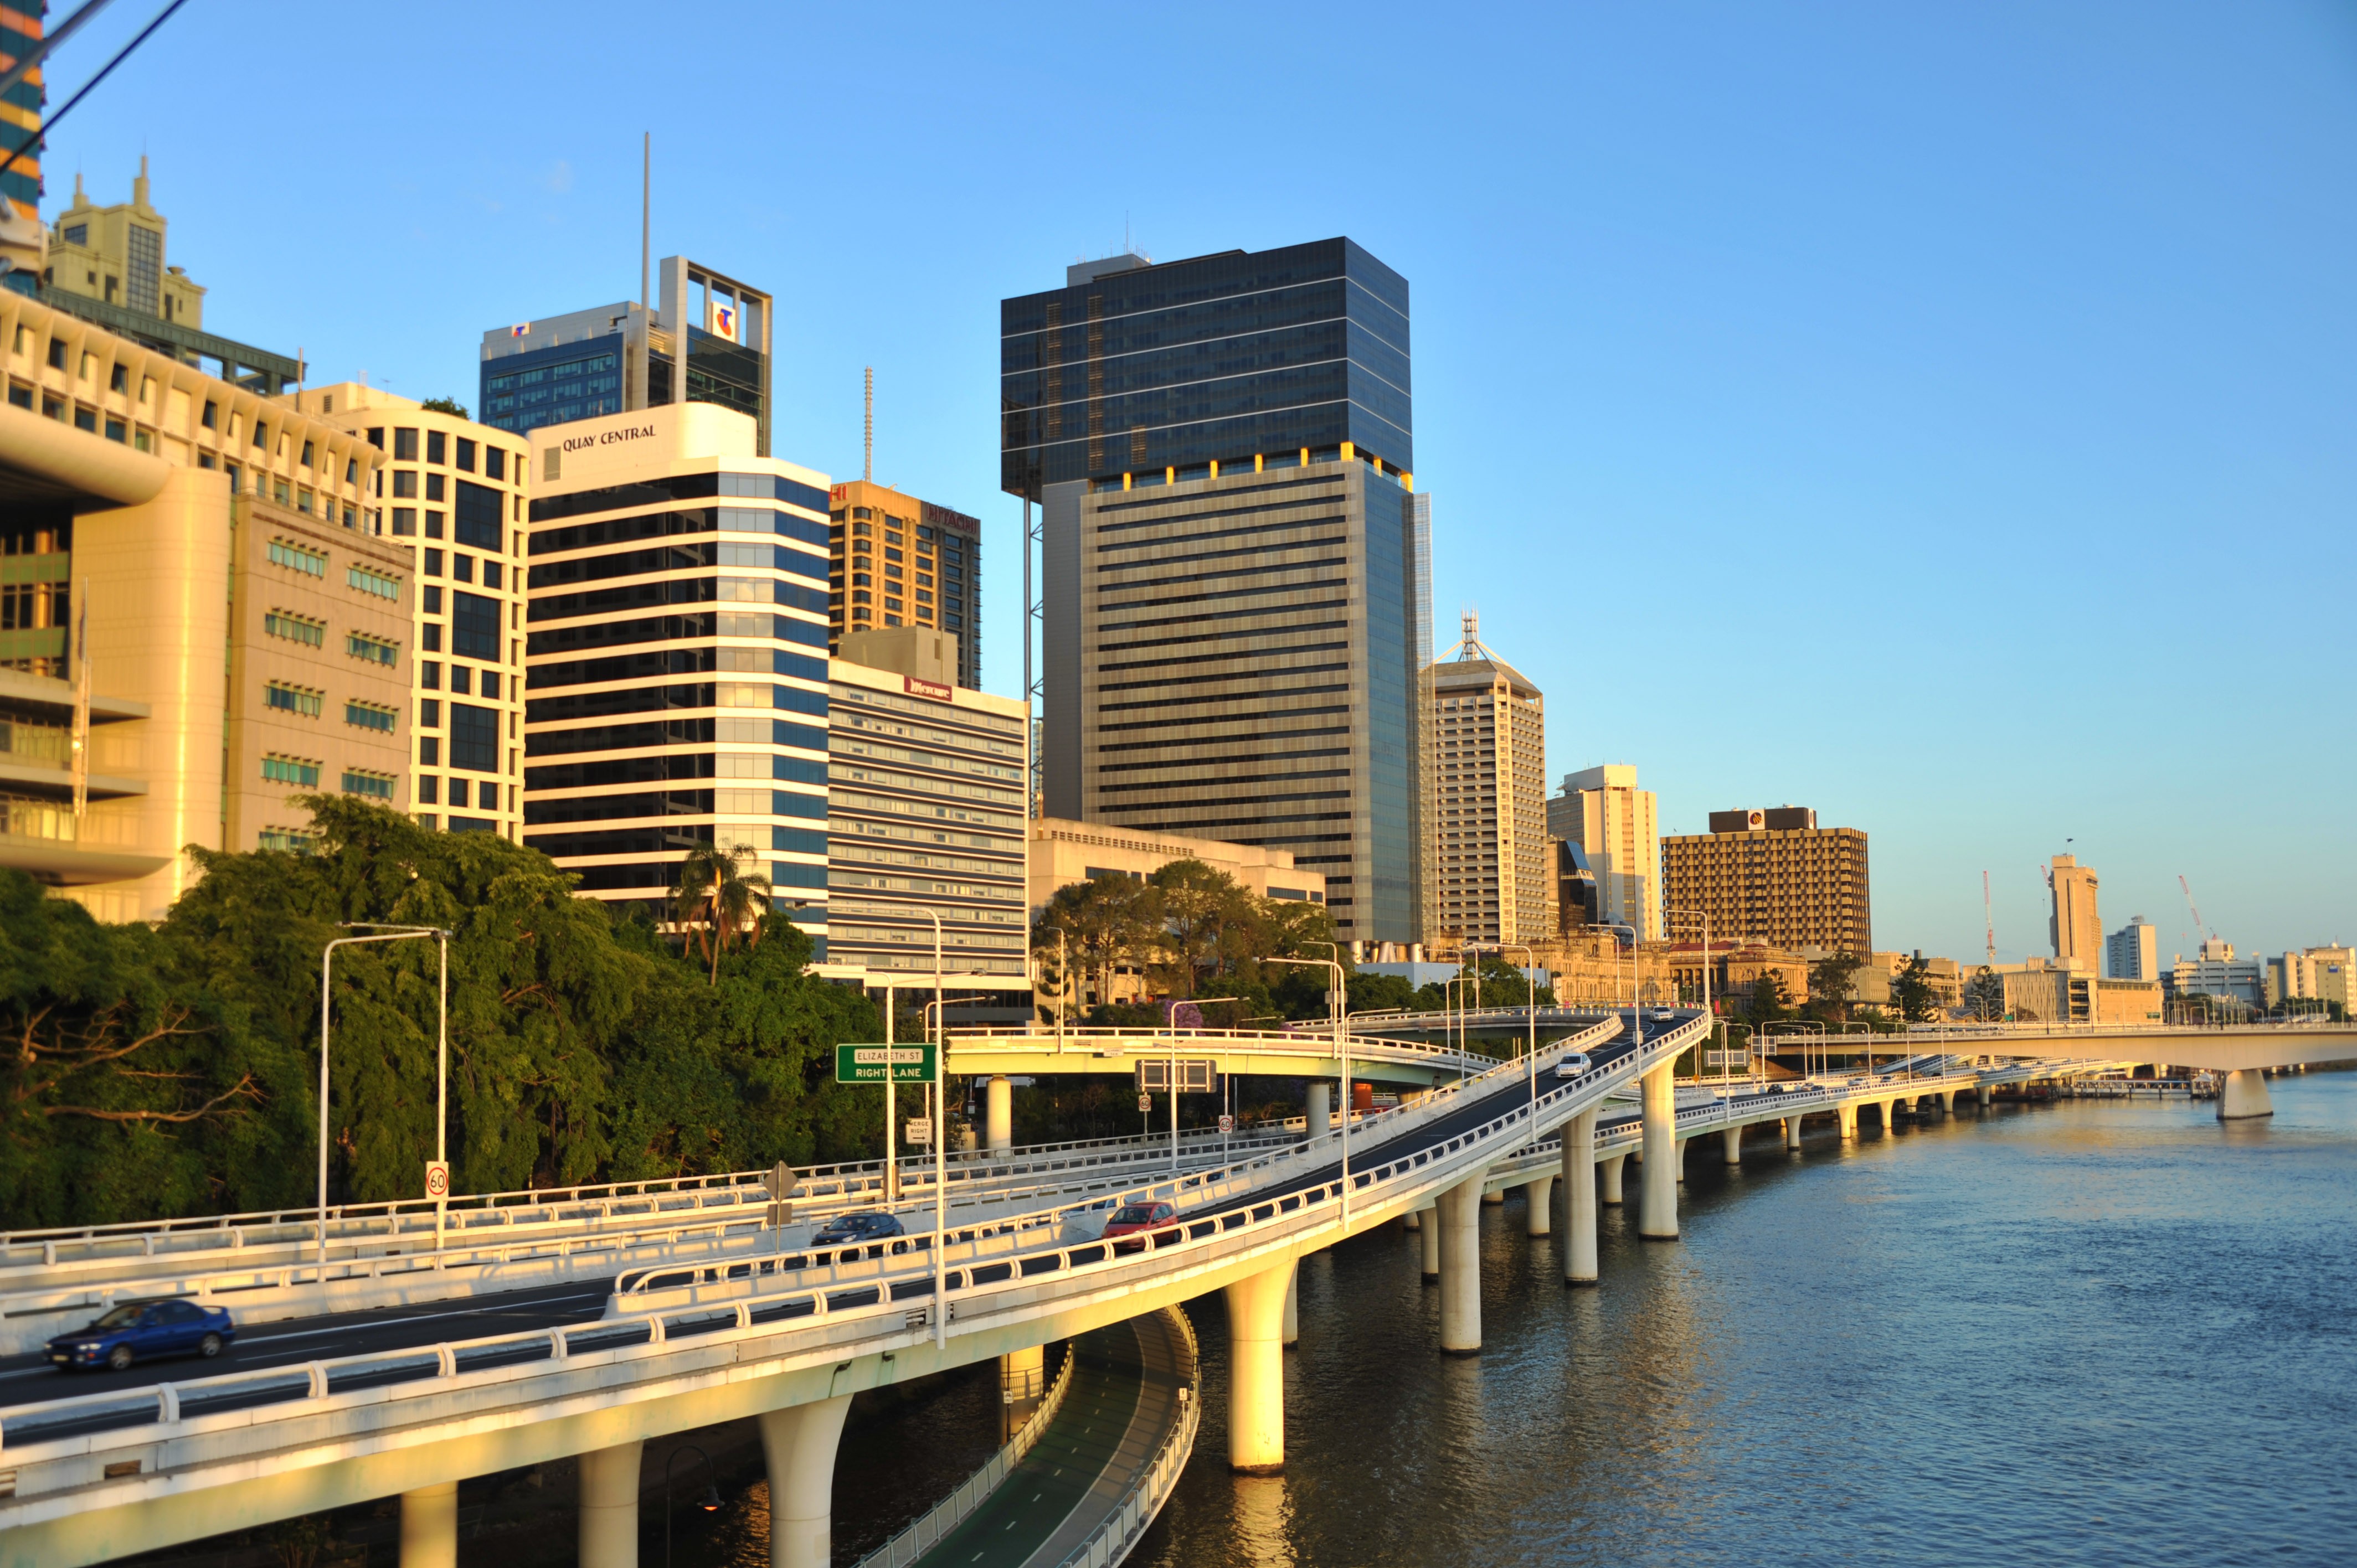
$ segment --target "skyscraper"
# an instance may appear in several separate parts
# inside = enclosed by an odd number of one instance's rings
[[[1335,239],[1254,253],[1236,251],[1158,265],[1133,254],[1069,267],[1064,287],[1002,301],[1002,487],[1044,508],[1044,797],[1048,815],[1280,848],[1324,875],[1337,926],[1348,939],[1406,941],[1419,938],[1415,612],[1426,591],[1415,542],[1408,289],[1405,280],[1348,239]]]
[[[1546,801],[1546,829],[1552,836],[1580,845],[1596,882],[1598,923],[1630,925],[1643,941],[1662,937],[1663,893],[1655,794],[1639,788],[1635,766],[1608,764],[1566,775],[1561,793]]]
[[[2106,972],[2109,978],[2147,981],[2158,980],[2160,972],[2158,962],[2158,930],[2140,914],[2119,930],[2111,934],[2105,940]]]
[[[830,650],[840,651],[845,634],[901,627],[935,628],[951,637],[956,648],[954,684],[973,690],[980,685],[980,521],[871,481],[845,481],[833,486],[830,538]]]
[[[1872,952],[1867,834],[1854,828],[1820,828],[1813,809],[1790,806],[1763,810],[1751,809],[1710,812],[1707,834],[1670,836],[1661,841],[1666,903],[1672,908],[1699,910],[1709,918],[1711,940],[1752,939],[1787,949],[1819,948],[1865,958]],[[1702,934],[1682,928],[1681,939]]]
[[[1432,698],[1424,721],[1433,739],[1427,831],[1435,840],[1432,912],[1423,924],[1426,940],[1436,942],[1532,943],[1555,937],[1554,875],[1545,816],[1544,697],[1538,688],[1480,641],[1477,615],[1464,617],[1462,644],[1426,673]]]
[[[524,841],[580,875],[582,891],[609,900],[663,906],[686,851],[700,844],[747,848],[773,884],[775,907],[812,930],[823,958],[827,845],[826,477],[753,452],[755,422],[731,410],[691,403],[538,430],[532,437],[524,744]]]
[[[2049,931],[2056,958],[2075,961],[2079,966],[2094,972],[2103,960],[2105,940],[2097,912],[2098,880],[2093,868],[2080,865],[2072,854],[2054,855],[2049,871],[2052,905]]]
[[[659,263],[659,309],[627,301],[488,330],[480,348],[479,413],[485,424],[522,435],[546,426],[682,402],[713,403],[747,414],[755,421],[754,456],[768,457],[770,450],[770,360],[772,299],[768,294],[676,255]],[[676,333],[683,320],[687,329],[683,346]],[[679,358],[685,348],[684,378]]]

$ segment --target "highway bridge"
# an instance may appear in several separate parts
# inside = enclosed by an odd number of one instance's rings
[[[1413,1214],[1441,1290],[1440,1351],[1471,1355],[1481,1344],[1477,1214],[1486,1193],[1566,1178],[1568,1194],[1620,1200],[1625,1162],[1640,1161],[1640,1233],[1674,1239],[1681,1148],[1712,1133],[1738,1159],[1744,1130],[1774,1121],[1792,1140],[1812,1116],[1857,1136],[1861,1112],[1881,1122],[2014,1082],[2107,1070],[2124,1059],[2185,1059],[2183,1045],[2111,1054],[2128,1040],[2002,1038],[1941,1039],[1878,1071],[1793,1084],[1674,1085],[1671,1065],[1706,1029],[1695,1012],[1651,1009],[1610,1015],[1534,1055],[1436,1083],[1394,1111],[1211,1157],[1203,1140],[1181,1146],[1181,1168],[1140,1168],[1120,1149],[1030,1155],[1013,1190],[1066,1176],[1087,1190],[1045,1201],[969,1187],[962,1213],[937,1191],[943,1225],[872,1247],[821,1251],[788,1226],[757,1225],[726,1253],[669,1256],[593,1278],[508,1290],[496,1279],[463,1297],[292,1319],[243,1336],[231,1369],[192,1361],[70,1379],[29,1367],[0,1368],[0,1564],[85,1563],[373,1498],[403,1498],[404,1564],[454,1563],[458,1480],[572,1455],[581,1461],[580,1560],[601,1568],[635,1562],[640,1445],[649,1438],[742,1417],[759,1421],[770,1477],[773,1562],[825,1563],[834,1445],[853,1392],[996,1357],[1022,1358],[1222,1290],[1230,1330],[1230,1465],[1249,1473],[1283,1466],[1282,1355],[1297,1257]],[[1087,1537],[1081,1560],[1110,1563],[1145,1527],[1191,1439],[1191,1422],[1168,1417],[1136,1444],[1121,1444],[1082,1497],[1103,1505],[1092,1522],[1068,1509],[1039,1545]],[[1177,1222],[1128,1250],[1099,1236],[1111,1205],[1132,1197],[1172,1202]],[[1594,1281],[1594,1200],[1567,1202],[1566,1278]],[[1163,1368],[1166,1417],[1192,1402],[1180,1371]],[[1560,1079],[1554,1065],[1572,1049],[1587,1053],[1587,1070]],[[1130,1056],[1173,1048],[1144,1033]],[[1275,1046],[1235,1040],[1232,1061]],[[116,1231],[76,1244],[127,1246]]]

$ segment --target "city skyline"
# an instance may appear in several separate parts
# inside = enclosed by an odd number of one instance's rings
[[[2327,68],[2349,41],[2319,8],[2224,23],[2188,10],[1995,13],[1974,21],[1722,16],[1704,33],[1663,17],[1532,18],[1529,59],[1576,58],[1572,79],[1530,78],[1532,145],[1460,180],[1467,145],[1513,146],[1512,135],[1383,128],[1379,151],[1433,206],[1335,187],[1196,199],[1197,174],[1234,164],[1270,122],[1141,102],[1148,124],[1196,126],[1198,150],[1131,191],[1036,205],[998,200],[989,171],[1032,133],[985,91],[1004,42],[947,12],[931,38],[870,38],[835,18],[745,19],[742,31],[853,61],[892,56],[928,108],[900,125],[807,126],[758,177],[723,151],[755,121],[726,103],[655,115],[655,247],[764,280],[779,298],[778,446],[837,476],[857,471],[860,367],[877,366],[877,478],[981,516],[994,563],[985,690],[1020,683],[1015,506],[993,484],[994,303],[1072,257],[1137,244],[1161,260],[1346,232],[1415,280],[1424,323],[1420,484],[1446,497],[1435,543],[1435,612],[1472,603],[1556,703],[1550,778],[1610,755],[1641,763],[1674,833],[1727,800],[1803,800],[1874,834],[1883,940],[1968,958],[1980,951],[1979,871],[1991,871],[2001,956],[2045,950],[2044,861],[2066,848],[2104,869],[2106,899],[2155,919],[2163,956],[2199,945],[2172,882],[2188,875],[2209,923],[2249,952],[2342,939],[2356,838],[2330,808],[2351,744],[2263,679],[2283,664],[2330,666],[2347,639],[2322,592],[2350,548],[2326,523],[2348,492],[2348,319],[2323,260],[2344,250],[2351,85]],[[436,106],[496,88],[520,109],[555,100],[496,64],[529,44],[563,67],[589,48],[517,19],[426,9],[394,35],[356,17],[232,35],[188,12],[49,140],[45,214],[61,210],[78,168],[96,203],[123,200],[144,142],[178,258],[206,285],[209,328],[307,359],[314,384],[367,374],[400,395],[470,397],[481,330],[558,301],[635,298],[638,131],[547,114],[490,144]],[[161,137],[227,70],[302,74],[293,38],[358,48],[430,85],[415,116],[344,131],[336,181],[293,193],[259,221],[242,169],[176,155]],[[881,195],[958,234],[959,266],[800,242],[810,217]],[[1550,633],[1587,619],[1618,655],[1612,605],[1691,579],[1692,634],[1641,646],[1653,680],[1603,679],[1590,641]],[[1471,80],[1483,38],[1401,18],[1407,41],[1441,87]],[[2123,653],[2153,658],[2153,682],[2100,701],[2040,684]],[[1499,569],[1569,531],[1581,539],[1580,618],[1557,613],[1562,578]],[[2042,750],[1986,745],[2029,689],[2054,699]],[[286,230],[371,232],[332,267],[290,265]],[[138,22],[110,16],[59,56],[59,80],[77,80]],[[1790,684],[1794,701],[1731,705],[1710,683],[1735,669]],[[1311,86],[1265,111],[1306,124],[1340,101]],[[1249,63],[1211,91],[1237,107],[1275,79]],[[1521,507],[1522,467],[1546,465],[1548,503]],[[2203,738],[2245,754],[2230,786]],[[435,42],[460,26],[478,45],[454,59]],[[2266,564],[2288,554],[2309,569],[2279,584]]]

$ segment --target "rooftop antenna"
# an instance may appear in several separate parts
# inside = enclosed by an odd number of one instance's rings
[[[863,480],[872,483],[873,419],[873,367],[866,367],[864,374],[864,439]]]
[[[646,309],[649,303],[651,259],[651,131],[642,133],[642,197],[640,308]]]

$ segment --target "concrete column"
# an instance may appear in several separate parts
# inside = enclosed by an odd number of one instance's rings
[[[1420,1210],[1411,1209],[1402,1216],[1403,1230],[1412,1232],[1417,1231],[1421,1227]]]
[[[1896,1130],[1896,1108],[1899,1102],[1895,1100],[1883,1101],[1880,1109],[1883,1133],[1886,1137],[1894,1136]]]
[[[1564,1255],[1565,1278],[1567,1284],[1594,1284],[1598,1279],[1598,1240],[1597,1189],[1594,1167],[1594,1129],[1598,1112],[1592,1107],[1563,1127],[1561,1175],[1566,1195],[1567,1241]]]
[[[1440,1348],[1445,1354],[1468,1355],[1478,1353],[1480,1346],[1479,1222],[1483,1175],[1478,1172],[1439,1195],[1437,1211],[1439,1219],[1441,1311]]]
[[[2222,1121],[2272,1117],[2273,1108],[2264,1071],[2259,1069],[2241,1069],[2229,1072],[2224,1079],[2217,1101],[2216,1118]]]
[[[1311,1138],[1324,1137],[1331,1129],[1331,1085],[1320,1079],[1309,1082],[1307,1087],[1307,1134]]]
[[[1674,1145],[1674,1177],[1676,1185],[1682,1185],[1684,1181],[1686,1150],[1690,1139],[1678,1139]]]
[[[1526,1217],[1526,1233],[1534,1238],[1551,1234],[1552,1193],[1555,1182],[1553,1175],[1534,1178],[1523,1186],[1527,1203]]]
[[[1940,1098],[1943,1117],[1953,1117],[1956,1094],[1954,1090],[1941,1091]]]
[[[1504,1193],[1502,1189],[1491,1190],[1485,1189],[1480,1201],[1486,1206],[1502,1206],[1504,1199]]]
[[[998,1357],[1002,1393],[1000,1434],[1001,1443],[1007,1441],[1037,1409],[1045,1392],[1044,1366],[1044,1346],[1036,1346]]]
[[[1420,1265],[1422,1278],[1426,1282],[1437,1282],[1440,1275],[1441,1220],[1437,1208],[1422,1210],[1423,1222],[1420,1233]]]
[[[1785,1146],[1788,1150],[1796,1151],[1802,1147],[1802,1115],[1796,1113],[1781,1120]]]
[[[1298,1260],[1297,1259],[1288,1273],[1282,1320],[1281,1344],[1288,1348],[1298,1344],[1299,1337],[1297,1297],[1298,1284]]]
[[[1856,1141],[1857,1134],[1857,1109],[1855,1103],[1839,1104],[1835,1109],[1839,1137],[1844,1141]]]
[[[418,1489],[401,1495],[400,1568],[457,1568],[457,1484],[452,1482]]]
[[[1624,1198],[1624,1169],[1630,1155],[1625,1151],[1602,1161],[1602,1203],[1608,1206],[1622,1206]]]
[[[1721,1136],[1723,1163],[1728,1166],[1740,1166],[1741,1161],[1742,1128],[1731,1126],[1723,1129]]]
[[[1012,1148],[1011,1085],[1004,1075],[994,1075],[986,1081],[985,1126],[988,1150],[994,1155],[1009,1154]]]
[[[830,1568],[832,1489],[837,1447],[851,1396],[845,1394],[762,1413],[759,1418],[770,1489],[771,1568]]]
[[[1641,1080],[1644,1153],[1639,1234],[1645,1239],[1670,1240],[1678,1237],[1676,1196],[1681,1152],[1675,1134],[1675,1095],[1672,1062],[1664,1061],[1645,1074]]]
[[[1284,1463],[1283,1369],[1281,1337],[1285,1305],[1296,1265],[1289,1261],[1224,1287],[1231,1337],[1229,1462],[1232,1472],[1246,1475],[1281,1474]]]
[[[642,1443],[636,1441],[579,1455],[578,1558],[581,1568],[637,1568]]]
[[[1976,1088],[1975,1092],[1978,1107],[1983,1110],[1990,1108],[1993,1099],[1993,1087],[1986,1085],[1981,1085]]]

